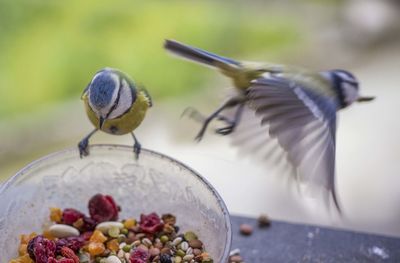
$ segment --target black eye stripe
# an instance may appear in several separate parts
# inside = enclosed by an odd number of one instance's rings
[[[343,81],[341,77],[337,74],[332,74],[333,78],[333,87],[335,90],[338,97],[338,100],[341,106],[341,108],[345,108],[347,105],[345,101],[345,96],[343,91],[341,87],[341,82]]]
[[[358,85],[358,82],[353,81],[345,80],[342,79],[342,82],[354,85]]]
[[[343,80],[342,79],[342,83],[346,83],[350,85],[356,89],[357,90],[359,90],[359,86],[358,82]]]
[[[122,88],[122,79],[123,78],[119,77],[119,88],[118,92],[117,97],[113,105],[110,109],[106,116],[107,119],[111,113],[115,110],[119,102],[120,98],[120,96]]]

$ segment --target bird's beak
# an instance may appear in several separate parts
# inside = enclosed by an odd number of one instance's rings
[[[368,96],[364,97],[359,97],[357,100],[357,102],[366,102],[371,101],[375,99],[375,97],[371,96],[368,97]]]
[[[100,116],[99,119],[99,128],[102,129],[105,119],[105,118]]]

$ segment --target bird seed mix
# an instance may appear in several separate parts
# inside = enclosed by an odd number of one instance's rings
[[[130,218],[118,220],[120,208],[111,196],[96,194],[89,201],[88,205],[90,217],[73,208],[67,208],[63,210],[59,208],[50,208],[50,219],[52,224],[45,228],[42,234],[33,233],[26,235],[21,235],[21,240],[18,251],[20,257],[12,259],[9,263],[142,263],[178,263],[182,262],[195,263],[213,263],[213,260],[205,250],[202,242],[194,232],[179,233],[179,228],[176,224],[176,217],[171,214],[165,214],[160,217],[155,213],[147,214],[141,214],[140,219]]]

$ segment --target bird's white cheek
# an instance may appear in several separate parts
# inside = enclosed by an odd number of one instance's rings
[[[116,118],[120,116],[129,109],[132,105],[132,93],[130,88],[127,82],[123,79],[122,82],[122,86],[121,88],[119,101],[115,108],[110,114],[108,118],[111,119]]]
[[[347,83],[343,83],[342,86],[343,92],[345,97],[345,101],[348,106],[358,99],[359,95],[357,89],[352,86],[351,85]]]

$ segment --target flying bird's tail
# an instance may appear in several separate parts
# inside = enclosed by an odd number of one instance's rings
[[[240,66],[240,63],[234,60],[220,56],[198,48],[194,47],[178,42],[174,40],[169,40],[167,39],[164,44],[164,48],[172,53],[176,55],[198,63],[207,65],[212,67],[223,68],[229,68],[236,67]]]

